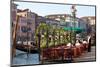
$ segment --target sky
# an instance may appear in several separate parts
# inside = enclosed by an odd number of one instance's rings
[[[16,7],[19,9],[23,9],[21,10],[25,9],[29,8],[28,9],[32,11],[30,12],[34,12],[40,16],[44,16],[52,14],[71,14],[71,7],[72,5],[65,4],[67,5],[63,4],[53,4],[41,3],[27,2],[13,2],[15,3],[19,6]],[[95,7],[93,6],[86,6],[80,5],[76,5],[77,12],[76,13],[77,18],[78,17],[91,16],[95,16]]]

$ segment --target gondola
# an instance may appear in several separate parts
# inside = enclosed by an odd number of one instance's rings
[[[39,52],[37,48],[31,45],[27,45],[18,44],[16,45],[16,49],[17,49],[21,51],[22,51],[29,53],[33,53],[31,54],[35,53],[38,53]]]

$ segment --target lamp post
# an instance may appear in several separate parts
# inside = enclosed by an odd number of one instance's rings
[[[72,41],[72,35],[71,37],[72,33],[72,18],[70,14],[70,23],[71,21],[70,30],[70,34],[69,32],[70,36],[69,35],[70,39],[70,43],[72,43],[71,39]]]
[[[71,9],[72,21],[74,24],[74,26],[72,25],[74,28],[75,30],[75,26],[76,16],[76,11],[77,11],[75,7],[75,5],[72,5]],[[74,29],[74,43],[73,41],[74,45],[76,41],[76,34]]]

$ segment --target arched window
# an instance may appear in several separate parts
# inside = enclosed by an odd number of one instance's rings
[[[26,26],[22,26],[21,29],[22,32],[26,33],[27,31],[27,27]]]

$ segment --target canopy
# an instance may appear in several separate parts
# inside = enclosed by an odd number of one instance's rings
[[[66,31],[72,31],[70,30],[77,32],[75,33],[79,33],[83,31],[83,29],[82,28],[74,27],[76,28],[72,27],[64,27],[62,28]]]

